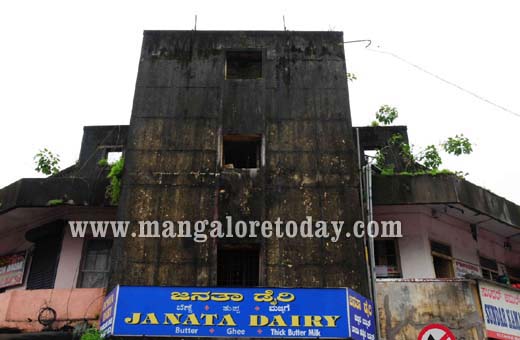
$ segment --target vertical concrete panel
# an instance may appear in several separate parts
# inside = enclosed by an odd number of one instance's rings
[[[59,262],[57,270],[54,288],[58,289],[61,288],[76,288],[81,263],[84,239],[79,237],[75,238],[72,237],[69,228],[65,228],[65,233],[59,258]]]
[[[121,203],[119,209],[120,218],[136,220],[149,218],[175,220],[223,219],[227,214],[237,219],[273,220],[277,219],[301,221],[310,215],[315,220],[344,220],[348,227],[360,216],[357,185],[356,155],[353,149],[342,34],[337,32],[239,32],[147,31],[144,38],[130,129]],[[247,240],[261,245],[261,283],[265,285],[323,287],[350,286],[367,295],[366,269],[361,240],[343,238],[335,244],[320,239],[282,238]],[[115,248],[115,269],[110,284],[125,283],[212,285],[216,283],[216,247],[223,242],[239,242],[239,240],[219,240],[203,243],[177,239],[141,240],[132,238],[117,242]],[[265,148],[265,166],[253,171],[221,169],[219,163],[221,133],[262,134]],[[225,51],[242,49],[261,50],[264,57],[262,79],[230,80],[224,78]]]

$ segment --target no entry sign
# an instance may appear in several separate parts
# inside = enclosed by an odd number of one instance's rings
[[[454,335],[449,328],[443,325],[439,324],[430,324],[423,328],[419,334],[418,340],[456,340]]]

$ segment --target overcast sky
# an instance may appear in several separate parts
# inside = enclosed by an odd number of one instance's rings
[[[519,19],[520,5],[512,1],[315,1],[309,2],[255,1],[8,1],[0,2],[0,151],[1,155],[0,188],[24,177],[42,177],[34,171],[33,156],[40,148],[47,147],[60,155],[62,168],[71,165],[78,159],[83,125],[129,124],[143,29],[191,30],[197,13],[199,30],[282,30],[284,14],[288,30],[343,30],[345,40],[372,39],[372,49],[391,52],[514,112],[520,112],[519,80],[520,74]],[[359,78],[349,85],[353,125],[367,125],[374,119],[375,111],[383,104],[397,106],[400,115],[396,123],[407,125],[411,141],[418,149],[459,133],[464,133],[474,144],[474,154],[457,158],[444,156],[444,168],[469,172],[468,180],[520,204],[520,186],[519,117],[477,99],[391,56],[366,49],[364,44],[350,44],[346,46],[347,69]]]

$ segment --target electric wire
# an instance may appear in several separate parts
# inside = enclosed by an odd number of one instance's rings
[[[367,50],[374,52],[383,54],[388,55],[399,60],[404,63],[417,69],[422,72],[427,74],[445,83],[482,101],[499,109],[517,117],[520,117],[520,113],[514,111],[506,107],[484,97],[455,83],[443,77],[424,68],[419,65],[409,61],[406,59],[392,52],[383,50],[378,47],[379,49],[368,48],[367,45]]]

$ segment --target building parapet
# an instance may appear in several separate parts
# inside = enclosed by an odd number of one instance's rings
[[[373,177],[374,205],[432,204],[459,204],[510,226],[520,228],[520,206],[470,182],[453,175],[397,175],[387,176],[381,175]]]

